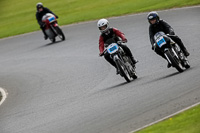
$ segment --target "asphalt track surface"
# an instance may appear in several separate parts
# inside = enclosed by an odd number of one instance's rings
[[[41,31],[0,40],[0,87],[5,88],[8,94],[6,101],[0,106],[0,132],[3,133],[127,133],[166,116],[171,114],[200,101],[200,26],[200,7],[192,7],[158,12],[162,19],[166,20],[174,27],[176,34],[180,36],[191,54],[189,60],[191,64],[191,68],[179,74],[175,68],[167,69],[167,62],[153,52],[149,43],[148,30],[148,23],[146,19],[147,12],[137,15],[131,15],[108,19],[111,25],[119,29],[124,32],[128,40],[127,44],[139,62],[137,66],[138,79],[130,83],[126,83],[124,79],[115,74],[115,69],[108,64],[103,58],[98,57],[98,41],[99,33],[95,21],[67,26],[62,27],[66,37],[66,41],[51,44],[43,39]]]

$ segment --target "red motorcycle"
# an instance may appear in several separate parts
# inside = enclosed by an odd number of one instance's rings
[[[56,40],[57,35],[61,40],[65,40],[65,36],[61,29],[60,28],[57,22],[56,18],[53,14],[49,13],[48,13],[44,15],[42,19],[42,20],[45,24],[45,31],[47,35],[53,44]]]

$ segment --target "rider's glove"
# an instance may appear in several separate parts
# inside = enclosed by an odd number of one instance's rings
[[[122,44],[122,41],[117,41],[117,44],[120,44],[118,45]]]
[[[104,54],[104,52],[100,53],[99,52],[99,56],[103,56]]]
[[[125,39],[121,41],[124,43],[127,43],[127,39]]]

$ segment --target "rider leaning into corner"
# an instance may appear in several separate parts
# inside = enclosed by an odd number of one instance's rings
[[[46,23],[42,22],[42,18],[46,13],[50,13],[56,16],[57,19],[58,17],[58,16],[54,14],[51,10],[43,6],[44,5],[40,2],[36,4],[36,8],[37,10],[36,14],[36,18],[38,22],[39,26],[40,24],[40,28],[41,28],[44,35],[44,37],[45,41],[48,37],[46,33],[45,32],[45,24]]]
[[[165,57],[163,52],[162,52],[157,48],[155,47],[154,42],[155,44],[154,37],[154,36],[157,32],[162,31],[166,34],[168,34],[172,40],[178,44],[183,52],[185,56],[189,56],[189,52],[188,52],[180,38],[176,35],[175,34],[174,30],[173,29],[168,23],[163,20],[161,20],[157,12],[154,11],[150,12],[147,16],[148,22],[150,23],[149,30],[150,41],[152,45],[152,50],[155,50],[156,53],[161,56],[165,59],[167,58]],[[172,64],[168,63],[167,68],[171,67],[171,65]]]
[[[102,56],[104,51],[104,43],[109,39],[113,38],[116,42],[120,41],[120,39],[119,39],[120,37],[123,43],[127,43],[127,39],[126,38],[122,32],[115,28],[109,27],[109,23],[107,19],[100,19],[97,23],[97,27],[98,27],[101,33],[100,37],[99,38],[99,51],[100,51],[99,55]],[[123,49],[127,55],[128,56],[129,56],[132,61],[134,65],[135,68],[135,65],[138,61],[134,59],[134,58],[130,50],[126,45],[122,44],[117,44]],[[119,74],[119,70],[118,70],[116,65],[114,61],[113,61],[108,53],[105,53],[104,56],[105,59],[112,65],[116,68],[117,72],[117,74]]]

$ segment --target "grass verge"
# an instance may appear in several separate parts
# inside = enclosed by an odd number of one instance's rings
[[[154,10],[163,9],[167,9],[175,7],[179,7],[195,5],[200,4],[200,0],[164,0],[166,1],[160,0],[125,0],[127,1],[121,0],[65,0],[61,0],[57,1],[53,0],[40,0],[44,5],[49,8],[55,13],[59,16],[59,25],[65,25],[85,21],[94,20],[105,17],[118,16],[126,14],[135,13]],[[36,21],[35,15],[36,9],[36,3],[40,1],[36,0],[30,0],[32,1],[26,0],[0,0],[0,13],[1,11],[0,18],[1,18],[0,25],[0,38],[21,34],[34,31],[39,30],[39,27]]]
[[[192,108],[179,114],[172,117],[168,119],[153,125],[137,132],[135,133],[200,133],[200,105],[197,106]]]

